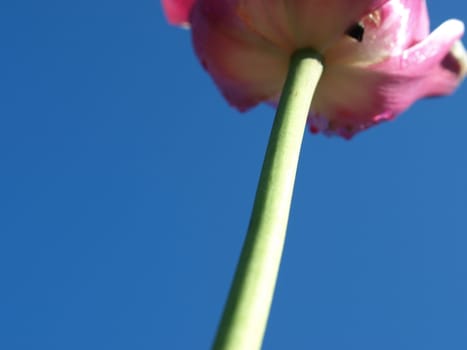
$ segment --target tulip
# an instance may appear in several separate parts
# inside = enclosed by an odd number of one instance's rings
[[[195,50],[203,66],[209,73],[229,103],[241,111],[245,111],[261,102],[277,105],[285,79],[290,57],[297,49],[311,47],[323,55],[326,68],[315,94],[309,113],[308,124],[311,131],[350,138],[358,132],[381,122],[393,119],[420,98],[451,94],[463,79],[467,71],[467,55],[459,40],[464,32],[464,24],[457,20],[448,20],[430,34],[427,8],[424,0],[356,1],[330,0],[225,0],[164,0],[163,4],[170,23],[191,26]]]
[[[271,303],[283,248],[299,153],[306,123],[312,132],[339,136],[350,139],[357,133],[381,122],[393,119],[421,98],[450,94],[457,88],[467,73],[467,54],[460,40],[464,31],[463,23],[457,20],[448,20],[430,34],[427,9],[425,0],[161,0],[170,23],[190,28],[196,53],[202,65],[211,76],[228,102],[239,110],[244,111],[264,102],[278,107],[262,171],[246,240],[214,345],[214,349],[260,349]]]

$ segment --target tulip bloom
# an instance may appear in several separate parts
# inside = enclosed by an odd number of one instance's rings
[[[464,31],[464,24],[457,20],[448,20],[430,34],[427,8],[424,0],[193,0],[162,0],[168,20],[172,23],[191,27],[195,50],[203,66],[209,73],[229,103],[243,112],[263,101],[276,106],[284,83],[291,55],[299,48],[312,48],[324,56],[325,71],[320,81],[310,109],[308,123],[311,131],[350,138],[356,133],[382,121],[390,120],[405,110],[419,98],[444,95],[452,93],[465,76],[467,68],[467,56],[460,40]]]
[[[171,23],[191,27],[195,50],[203,66],[209,73],[227,100],[239,110],[244,111],[262,102],[278,106],[262,170],[248,231],[230,292],[213,346],[215,350],[260,349],[272,299],[285,239],[288,217],[304,128],[307,122],[311,131],[350,138],[356,133],[380,122],[392,119],[421,97],[445,95],[452,92],[466,75],[467,55],[459,40],[465,31],[462,22],[450,19],[430,34],[426,4],[423,0],[162,0],[168,18]]]

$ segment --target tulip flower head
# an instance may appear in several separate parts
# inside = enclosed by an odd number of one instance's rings
[[[211,76],[228,102],[242,112],[262,102],[277,105],[286,76],[291,54],[302,48],[312,48],[323,56],[325,69],[313,99],[309,114],[308,124],[311,131],[350,138],[358,132],[381,122],[393,119],[420,98],[450,94],[457,88],[467,72],[467,54],[460,41],[464,31],[463,23],[454,19],[446,21],[430,33],[426,0],[180,0],[162,0],[169,23],[190,26],[195,50],[203,66]]]

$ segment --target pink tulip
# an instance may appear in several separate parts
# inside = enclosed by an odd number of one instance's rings
[[[286,75],[291,54],[298,49],[307,47],[315,49],[324,56],[325,71],[320,81],[310,110],[308,123],[311,131],[350,138],[356,133],[382,121],[390,120],[408,108],[418,99],[425,97],[445,95],[454,91],[467,73],[467,55],[460,41],[464,31],[464,24],[457,20],[448,20],[430,34],[427,9],[425,0],[178,0],[163,0],[163,6],[170,23],[191,26],[195,50],[203,66],[210,74],[229,103],[243,112],[261,102],[277,104]]]

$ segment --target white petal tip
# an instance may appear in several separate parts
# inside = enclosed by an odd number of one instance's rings
[[[460,74],[461,78],[464,78],[467,74],[467,53],[464,46],[461,41],[457,41],[453,46],[450,52],[452,55],[458,62],[460,66]]]

